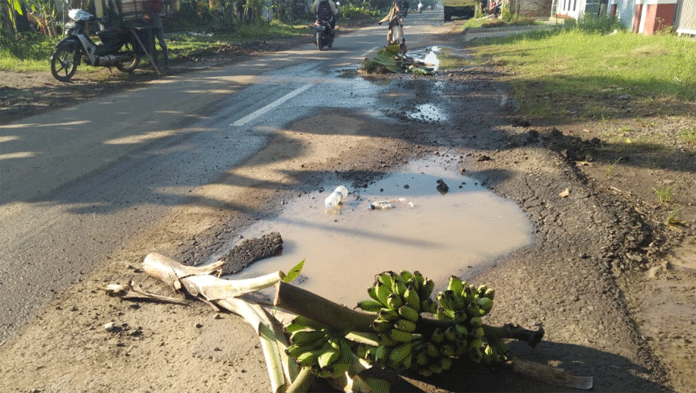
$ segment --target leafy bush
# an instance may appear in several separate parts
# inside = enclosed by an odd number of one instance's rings
[[[341,17],[348,19],[363,19],[380,16],[382,12],[375,10],[371,10],[363,4],[348,4],[340,6],[340,13]]]
[[[32,34],[24,34],[18,35],[14,41],[4,35],[0,37],[0,58],[9,60],[10,58],[21,61],[26,60],[44,60],[50,58],[57,41],[41,34],[34,33]]]
[[[598,16],[594,14],[585,14],[576,21],[575,19],[567,19],[564,24],[567,30],[578,30],[589,33],[607,34],[612,32],[615,30],[620,31],[624,31],[627,29],[618,20],[617,18],[606,15],[605,14]]]

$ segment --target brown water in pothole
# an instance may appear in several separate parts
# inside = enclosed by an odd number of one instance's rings
[[[250,277],[278,270],[287,272],[300,261],[305,260],[301,276],[298,280],[299,286],[339,303],[352,307],[360,300],[367,298],[366,289],[373,284],[375,274],[385,271],[418,270],[435,281],[438,289],[446,285],[448,277],[453,274],[466,278],[471,276],[473,271],[498,257],[531,243],[531,226],[523,213],[515,203],[499,197],[477,184],[474,180],[443,168],[445,163],[433,158],[412,163],[404,171],[374,182],[365,189],[349,189],[350,193],[339,212],[334,214],[325,211],[324,200],[338,184],[328,186],[324,193],[312,193],[289,203],[284,212],[274,220],[259,222],[242,235],[247,238],[260,236],[273,231],[280,232],[284,242],[282,255],[257,262],[231,278]],[[370,203],[389,201],[394,207],[386,210],[369,208]],[[436,188],[441,178],[450,190],[442,195]]]

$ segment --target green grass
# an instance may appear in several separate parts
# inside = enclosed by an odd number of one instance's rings
[[[0,37],[0,70],[16,70],[37,71],[46,70],[50,67],[49,62],[55,46],[58,41],[39,34],[31,34],[29,35],[20,36],[16,42],[12,42],[6,37]]]
[[[696,145],[696,128],[692,128],[690,129],[684,129],[680,130],[679,135],[680,140],[687,144],[692,145]]]
[[[268,24],[256,25],[241,25],[232,33],[223,33],[211,35],[190,35],[186,33],[172,33],[166,35],[169,49],[173,51],[172,58],[182,55],[186,55],[196,50],[222,46],[229,44],[253,41],[262,41],[280,38],[288,38],[310,33],[308,24],[293,25],[283,24],[274,21]],[[58,40],[53,40],[41,35],[20,36],[18,43],[12,43],[4,37],[0,37],[0,70],[21,71],[49,71],[51,55]],[[97,68],[81,66],[80,71],[97,70]]]
[[[696,97],[696,55],[693,41],[666,34],[649,36],[619,31],[615,34],[606,34],[614,26],[607,22],[603,23],[597,22],[594,26],[572,25],[548,31],[534,31],[525,34],[473,42],[472,46],[480,58],[509,71],[509,80],[520,102],[521,108],[527,115],[542,117],[549,116],[549,104],[553,107],[551,112],[583,119],[612,119],[624,112],[625,107],[646,108],[669,101],[687,104],[680,107],[686,111],[693,110]]]
[[[658,188],[653,188],[658,197],[659,201],[664,204],[672,202],[673,198],[673,194],[676,184],[672,184],[670,185],[663,185]]]

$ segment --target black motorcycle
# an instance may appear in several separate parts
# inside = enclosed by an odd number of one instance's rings
[[[67,37],[59,42],[51,58],[51,72],[56,79],[63,82],[69,82],[76,71],[78,66],[83,59],[90,66],[114,67],[123,72],[132,72],[139,64],[141,56],[135,35],[130,30],[123,26],[114,27],[99,31],[96,33],[101,43],[97,45],[89,38],[88,33],[87,23],[98,21],[103,24],[104,20],[97,20],[92,14],[80,9],[69,10],[68,16],[73,21],[65,24]]]
[[[317,47],[321,52],[325,47],[331,49],[333,44],[334,38],[334,32],[331,26],[330,21],[321,19],[317,17],[315,25],[315,39]]]

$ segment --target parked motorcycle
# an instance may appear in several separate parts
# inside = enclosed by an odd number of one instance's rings
[[[114,66],[122,72],[132,72],[139,64],[141,57],[134,34],[127,27],[120,26],[101,30],[96,33],[102,43],[96,44],[89,38],[87,30],[87,23],[97,21],[104,24],[105,20],[98,20],[92,14],[80,9],[72,9],[67,13],[72,22],[65,23],[67,37],[59,42],[51,58],[51,72],[56,79],[63,82],[69,82],[75,73],[82,60],[92,66],[110,67]]]
[[[331,49],[333,44],[334,38],[334,32],[329,21],[327,20],[320,19],[317,17],[315,24],[315,41],[317,46],[320,51],[324,50],[325,47]]]

